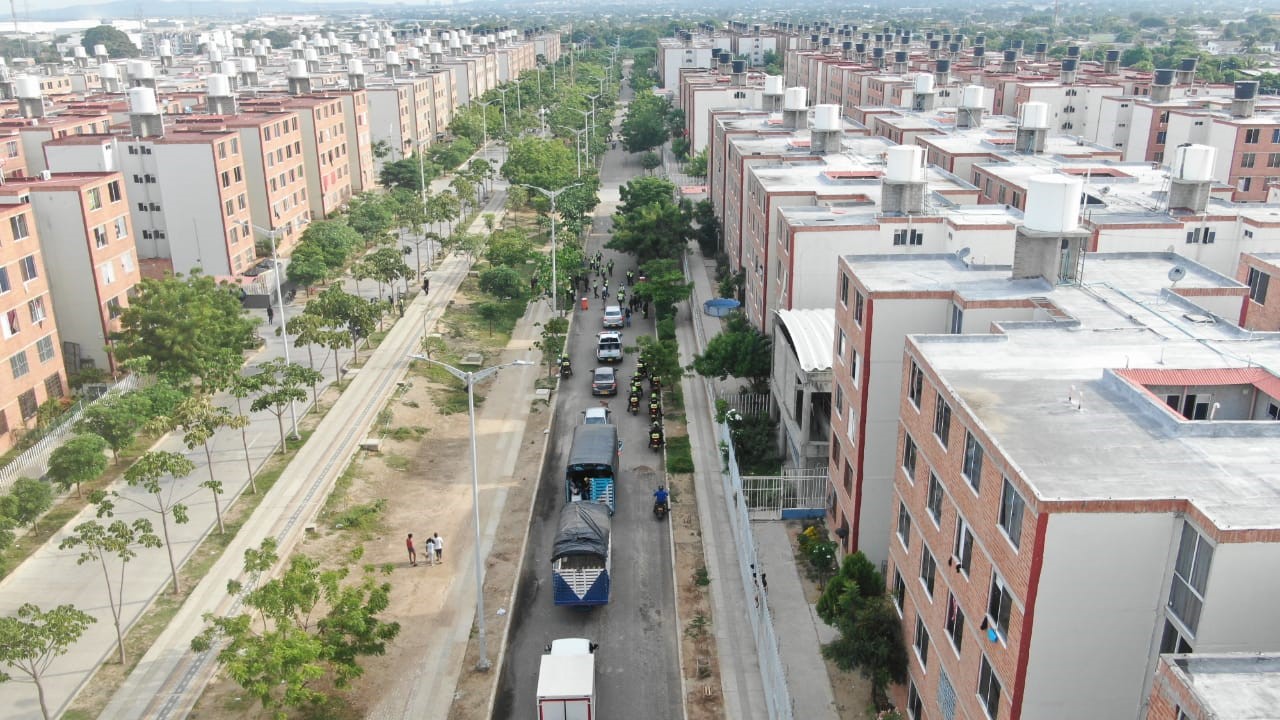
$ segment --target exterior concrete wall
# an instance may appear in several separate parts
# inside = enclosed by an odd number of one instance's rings
[[[209,200],[219,197],[218,177],[213,168],[212,146],[201,144],[175,144],[157,147],[153,156],[156,167],[166,177],[183,177],[188,180],[181,185],[175,183],[156,185],[164,216],[168,218],[170,254],[176,272],[188,273],[194,267],[201,267],[206,275],[233,275],[227,250],[226,235],[221,204]],[[261,178],[261,164],[245,163],[246,170],[256,168]],[[195,171],[201,167],[209,168],[207,172]],[[253,133],[241,133],[242,138]]]
[[[1252,652],[1271,650],[1280,646],[1280,603],[1275,602],[1280,595],[1280,574],[1263,569],[1280,567],[1280,548],[1273,543],[1219,543],[1215,548],[1202,612],[1193,647],[1197,653]]]
[[[1022,699],[1022,717],[1081,717],[1138,718],[1151,663],[1153,640],[1158,643],[1163,624],[1163,606],[1168,596],[1172,546],[1180,523],[1170,514],[1056,514],[1048,517],[1042,566],[1027,658],[1026,683]]]

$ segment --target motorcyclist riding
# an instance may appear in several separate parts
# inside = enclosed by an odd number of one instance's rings
[[[649,405],[649,411],[650,417],[656,419],[662,417],[662,412],[661,405],[657,396],[656,395],[651,398]]]
[[[560,374],[563,377],[567,377],[572,375],[571,359],[566,355],[562,355],[559,362]]]
[[[628,409],[632,414],[636,414],[638,411],[640,398],[639,394],[633,391],[629,396]]]
[[[661,508],[662,512],[669,512],[670,508],[669,501],[669,493],[664,486],[660,486],[654,493],[655,502],[654,505],[655,512],[658,512],[659,508]]]

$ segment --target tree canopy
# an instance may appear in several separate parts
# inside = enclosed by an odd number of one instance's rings
[[[83,31],[81,44],[92,58],[95,46],[99,44],[104,45],[110,58],[114,59],[139,57],[140,50],[135,46],[126,33],[110,25],[99,25]]]
[[[661,146],[669,136],[667,121],[670,105],[668,101],[649,92],[639,93],[631,102],[621,127],[621,135],[625,149],[632,153],[644,152]]]
[[[640,207],[629,213],[615,215],[612,236],[606,247],[633,254],[641,264],[653,259],[681,257],[688,241],[693,237],[689,214],[672,201],[654,203]]]
[[[32,603],[25,603],[17,609],[16,617],[0,617],[0,662],[21,672],[35,685],[42,715],[45,720],[53,717],[47,706],[43,683],[45,673],[56,658],[64,654],[97,619],[67,603],[45,612]],[[0,671],[0,683],[11,678]]]
[[[175,275],[160,279],[143,279],[137,287],[138,291],[120,316],[121,329],[111,335],[116,360],[144,360],[147,369],[180,385],[188,385],[195,377],[211,383],[216,377],[225,377],[243,365],[243,352],[256,346],[255,332],[256,322],[247,316],[241,304],[238,290],[228,284],[221,284],[196,269],[188,276]]]
[[[730,315],[722,332],[709,339],[704,352],[694,357],[693,368],[697,373],[706,377],[717,377],[723,380],[729,376],[746,379],[759,391],[767,387],[772,357],[772,347],[771,340],[751,326],[744,315],[739,312]]]
[[[501,175],[513,184],[527,184],[553,191],[577,182],[577,162],[573,152],[559,140],[550,140],[533,137],[517,138],[509,144],[507,158],[501,169]]]

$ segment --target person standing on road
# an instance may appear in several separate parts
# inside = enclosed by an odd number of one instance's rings
[[[592,287],[593,297],[599,298],[599,281],[593,281]]]
[[[406,540],[406,546],[408,553],[411,566],[415,567],[417,566],[415,545],[413,539],[413,533],[408,533]]]
[[[429,279],[425,277],[423,278],[422,287],[423,295],[426,296],[429,291]]]
[[[608,274],[611,278],[614,268],[614,262],[611,258],[607,263]]]
[[[433,566],[436,564],[434,550],[435,546],[433,538],[428,538],[424,546],[424,553],[430,565]]]
[[[272,305],[268,304],[266,309],[268,324],[271,324],[274,320],[274,309]]]
[[[443,561],[442,557],[443,547],[443,540],[437,533],[433,533],[434,548],[436,561],[442,563]]]

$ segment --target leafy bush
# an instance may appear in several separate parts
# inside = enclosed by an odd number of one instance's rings
[[[886,595],[883,576],[860,551],[846,556],[837,575],[829,581],[816,607],[819,617],[840,631],[840,637],[823,648],[823,655],[845,671],[857,669],[873,683],[873,694],[883,695],[890,682],[902,682],[906,679],[907,654],[902,635],[900,620],[891,599]],[[809,527],[813,531],[806,543],[819,544],[820,533]]]
[[[673,474],[692,473],[694,469],[690,440],[687,436],[667,438],[667,471]]]
[[[827,540],[825,532],[821,531],[819,525],[810,525],[797,536],[799,548],[809,568],[811,577],[821,578],[831,573],[835,568],[835,558],[838,548],[838,544]]]
[[[657,324],[657,333],[660,341],[671,340],[676,340],[676,335],[674,318],[661,319]]]

